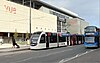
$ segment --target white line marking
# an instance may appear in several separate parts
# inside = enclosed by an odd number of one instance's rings
[[[78,54],[73,57],[69,58],[62,59],[59,63],[63,63],[74,59],[84,55],[91,52],[96,50],[97,49],[93,50],[87,51],[84,53]]]

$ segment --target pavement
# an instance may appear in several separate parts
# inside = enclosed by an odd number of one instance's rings
[[[20,48],[12,48],[12,44],[6,44],[8,43],[0,45],[0,53],[11,52],[17,51],[28,50],[29,49],[29,45],[20,45],[19,44]]]

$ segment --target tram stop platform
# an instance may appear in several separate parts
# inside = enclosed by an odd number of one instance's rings
[[[14,48],[13,49],[12,44],[8,44],[6,43],[1,45],[0,43],[0,53],[9,52],[20,51],[24,50],[28,50],[29,49],[29,45],[20,45],[19,44],[20,48]]]

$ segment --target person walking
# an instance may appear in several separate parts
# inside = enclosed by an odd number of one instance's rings
[[[16,43],[16,42],[14,37],[12,37],[12,41],[13,47],[14,49],[16,45],[18,49],[19,48],[21,47]]]

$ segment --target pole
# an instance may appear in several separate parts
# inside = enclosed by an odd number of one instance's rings
[[[60,22],[61,24],[61,34],[63,32],[62,29],[62,22]]]
[[[30,37],[31,35],[31,0],[30,1],[30,8],[29,19],[29,27]]]
[[[60,33],[57,33],[57,47],[59,47],[59,35],[58,34]]]
[[[24,0],[23,0],[22,4],[24,5]]]

